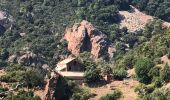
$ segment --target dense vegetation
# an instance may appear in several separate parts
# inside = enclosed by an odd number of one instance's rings
[[[12,100],[10,99],[15,100],[26,100],[24,99],[29,100],[41,100],[38,96],[34,96],[34,93],[31,91],[27,92],[23,91],[18,91],[20,92],[16,95],[11,95],[7,96],[4,100]]]
[[[169,91],[164,91],[159,89],[164,85],[170,81],[170,66],[162,64],[160,57],[167,55],[170,59],[170,29],[162,28],[161,24],[161,20],[157,19],[147,24],[144,29],[136,32],[129,32],[126,27],[119,29],[118,23],[122,20],[118,12],[121,10],[129,10],[131,4],[150,15],[152,15],[167,21],[170,21],[170,6],[168,0],[0,0],[0,10],[5,11],[13,17],[14,22],[8,27],[5,25],[0,25],[0,67],[6,67],[7,74],[0,77],[0,81],[7,82],[21,83],[25,87],[31,88],[44,86],[44,78],[48,71],[44,69],[42,69],[40,65],[44,64],[48,64],[51,68],[54,67],[57,62],[63,58],[68,56],[70,53],[67,49],[67,42],[62,39],[66,28],[73,24],[82,20],[87,20],[109,37],[110,40],[117,51],[113,59],[102,61],[104,60],[95,61],[91,59],[89,53],[82,53],[76,58],[85,65],[85,76],[87,83],[94,83],[101,80],[102,75],[111,75],[114,80],[122,80],[127,77],[127,70],[130,69],[135,68],[136,76],[137,80],[142,83],[136,89],[142,99],[147,100],[161,99],[168,100],[169,98]],[[82,100],[87,100],[90,94],[88,90],[82,89],[71,82],[64,80],[64,84],[62,84],[63,80],[61,79],[59,86],[55,88],[55,98],[58,98],[58,90],[63,94],[60,99]],[[27,65],[21,65],[16,62],[12,64],[8,62],[8,57],[14,54],[19,55],[25,51],[30,51],[40,57],[41,57],[41,63],[33,66],[31,64]],[[21,91],[16,95],[10,95],[4,99],[8,100],[12,98],[17,99],[21,99],[39,100],[39,98],[34,96],[32,92],[25,92]],[[102,97],[101,100],[108,100],[112,99],[115,100],[122,95],[119,91],[114,92]],[[20,34],[22,33],[26,34],[23,36]],[[0,89],[0,91],[5,91],[4,89]],[[162,95],[159,98],[158,95]]]
[[[147,14],[155,16],[167,21],[170,21],[170,16],[169,18],[170,14],[170,2],[167,0],[133,0],[132,3],[133,4],[142,11],[145,11]]]

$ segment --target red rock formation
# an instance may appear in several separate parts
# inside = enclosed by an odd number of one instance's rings
[[[101,58],[112,57],[115,50],[110,45],[110,43],[107,38],[105,34],[104,34],[100,31],[95,28],[92,24],[87,21],[83,20],[80,24],[75,24],[73,27],[66,30],[65,38],[68,42],[68,50],[71,51],[72,54],[76,56],[85,51],[90,52],[94,58]]]

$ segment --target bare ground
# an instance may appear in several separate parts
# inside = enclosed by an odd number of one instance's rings
[[[2,76],[6,74],[6,73],[3,69],[1,70],[0,71],[0,76]]]
[[[166,64],[170,65],[170,60],[167,55],[163,55],[165,56],[161,57],[161,61],[162,61]]]
[[[131,6],[131,11],[119,11],[119,12],[123,19],[120,24],[121,29],[123,27],[127,27],[130,32],[133,32],[144,28],[144,27],[149,20],[153,20],[153,17],[145,14],[141,12],[137,9],[135,7]]]
[[[121,81],[114,81],[109,84],[105,85],[101,87],[93,88],[89,88],[91,92],[92,93],[97,95],[95,97],[90,99],[91,100],[97,100],[101,97],[107,94],[112,93],[113,90],[116,89],[120,90],[122,93],[123,94],[121,98],[119,99],[122,100],[135,100],[137,98],[137,94],[134,92],[134,88],[140,83],[138,81],[131,79],[127,80]]]

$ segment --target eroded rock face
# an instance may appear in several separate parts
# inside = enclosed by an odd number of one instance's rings
[[[5,12],[1,11],[0,12],[0,25],[1,25],[6,28],[11,26],[11,25],[14,21],[12,17],[12,16]]]
[[[36,66],[34,65],[40,64],[41,61],[37,55],[29,51],[25,52],[23,52],[16,55],[17,54],[12,55],[8,58],[8,62],[13,63],[17,63],[23,65],[28,66],[32,65],[30,66]]]
[[[60,75],[56,75],[58,74],[54,72],[51,73],[51,78],[47,80],[47,83],[45,87],[43,100],[52,100],[54,97],[55,88],[57,84],[57,80],[59,76]]]
[[[93,26],[92,24],[87,21],[83,20],[80,24],[75,24],[73,27],[66,30],[65,38],[68,42],[68,49],[72,54],[76,56],[85,51],[90,52],[91,52],[91,55],[95,58],[105,58],[109,57],[110,58],[112,57],[114,52],[115,52],[115,48],[114,50],[110,45],[110,43],[105,34],[104,34]]]

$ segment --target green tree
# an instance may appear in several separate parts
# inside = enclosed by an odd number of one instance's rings
[[[88,83],[90,83],[100,81],[100,71],[98,67],[97,69],[97,65],[93,62],[91,61],[86,61],[88,62],[85,62],[86,69],[85,73],[85,77]]]
[[[154,63],[148,58],[139,58],[141,59],[137,59],[137,61],[135,65],[135,70],[137,78],[140,82],[145,83],[149,83],[151,80],[151,78],[148,74],[150,70],[154,65]]]

